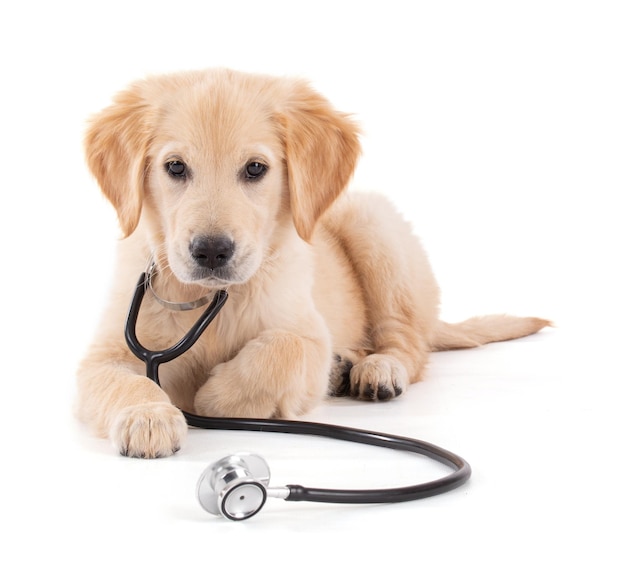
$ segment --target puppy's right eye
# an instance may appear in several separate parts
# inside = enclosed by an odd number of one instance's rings
[[[168,174],[172,177],[178,179],[182,179],[186,178],[187,174],[187,168],[184,162],[177,160],[173,160],[165,163],[165,168]]]

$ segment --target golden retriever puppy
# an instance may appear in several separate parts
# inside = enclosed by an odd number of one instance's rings
[[[452,325],[438,320],[439,290],[424,251],[408,225],[384,198],[374,195],[342,195],[360,154],[357,126],[302,81],[217,70],[159,76],[140,81],[118,95],[113,104],[94,118],[86,136],[86,159],[103,192],[116,209],[123,234],[112,296],[96,338],[78,373],[78,411],[81,418],[111,440],[122,454],[140,457],[168,456],[179,449],[188,428],[180,409],[202,415],[265,418],[295,418],[313,407],[326,395],[347,395],[364,400],[385,401],[402,394],[410,383],[422,379],[429,351],[465,347],[529,335],[549,324],[542,319],[490,316]],[[124,339],[125,317],[136,280],[149,264],[154,266],[153,293],[146,294],[137,329],[139,340],[151,349],[166,349],[194,324],[202,310],[176,311],[162,305],[162,301],[191,302],[219,289],[228,289],[229,301],[190,352],[161,368],[162,389],[146,377],[144,366],[129,350]]]

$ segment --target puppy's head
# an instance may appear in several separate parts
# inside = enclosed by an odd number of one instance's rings
[[[138,83],[118,95],[113,104],[94,118],[86,137],[87,160],[103,191],[116,209],[124,235],[131,235],[142,219],[148,229],[152,246],[162,265],[169,266],[180,281],[213,287],[245,282],[256,273],[266,256],[277,249],[293,227],[304,241],[310,241],[316,223],[344,189],[354,170],[360,149],[355,125],[303,82],[223,71],[213,71],[156,77]]]

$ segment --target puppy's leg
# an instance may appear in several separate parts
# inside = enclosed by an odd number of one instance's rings
[[[213,369],[209,378],[196,394],[195,409],[198,414],[208,416],[264,418],[291,418],[312,408],[326,394],[330,364],[330,344],[327,337],[302,336],[280,329],[271,329],[263,332],[256,338],[248,342],[232,360],[218,365]]]
[[[93,347],[90,354],[82,363],[78,372],[78,417],[93,427],[100,435],[110,438],[120,453],[132,457],[151,458],[167,456],[179,450],[187,432],[187,426],[181,411],[174,406],[165,392],[151,380],[139,373],[140,364],[132,359],[127,349],[120,344],[102,344]]]
[[[409,226],[385,198],[377,196],[354,196],[342,209],[337,211],[330,222],[334,233],[338,236],[360,282],[367,312],[369,354],[354,363],[349,375],[350,395],[366,400],[388,400],[401,394],[411,382],[421,379],[428,358],[430,337],[438,318],[439,291],[426,255],[417,238],[412,234]]]

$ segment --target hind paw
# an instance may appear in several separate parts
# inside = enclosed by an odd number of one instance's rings
[[[338,397],[350,395],[350,373],[353,367],[353,362],[345,357],[335,354],[334,356],[329,378],[329,382],[328,395]]]
[[[364,358],[353,366],[350,372],[350,395],[358,399],[374,401],[388,401],[402,394],[406,389],[409,383],[408,373],[404,366],[394,357],[382,354],[373,354]]]

